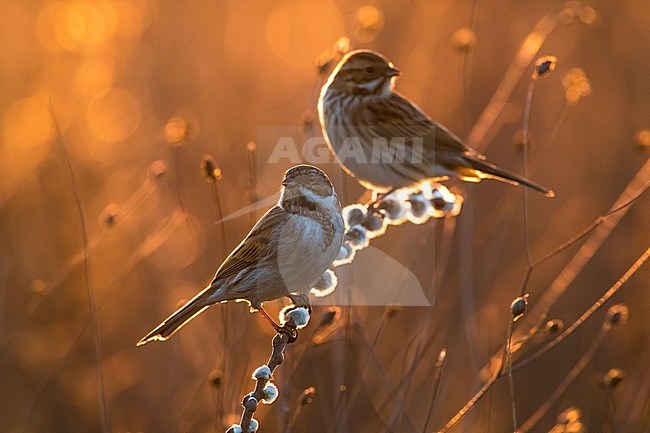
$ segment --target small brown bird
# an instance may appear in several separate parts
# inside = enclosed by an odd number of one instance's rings
[[[299,165],[288,170],[285,174],[278,203],[260,218],[247,236],[219,267],[213,280],[206,288],[140,340],[137,344],[142,345],[154,340],[165,341],[189,321],[213,304],[233,300],[243,300],[249,303],[252,311],[259,310],[269,321],[274,322],[261,306],[265,302],[288,296],[295,305],[309,307],[308,293],[315,283],[333,262],[340,250],[343,241],[344,227],[340,204],[336,193],[327,175],[315,166]]]
[[[394,91],[394,83],[399,72],[389,60],[377,52],[366,50],[357,50],[347,54],[334,69],[321,91],[318,108],[324,136],[331,150],[345,170],[367,188],[382,193],[417,184],[425,180],[443,180],[450,177],[456,177],[468,182],[480,182],[483,178],[493,179],[517,185],[523,185],[543,193],[548,197],[554,197],[553,191],[533,181],[489,163],[483,155],[465,145],[462,140],[443,126],[434,121],[410,100]]]

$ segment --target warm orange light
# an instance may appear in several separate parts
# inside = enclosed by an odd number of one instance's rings
[[[358,26],[355,34],[357,39],[362,43],[369,43],[376,37],[383,27],[384,19],[382,12],[376,7],[372,5],[366,5],[357,10],[357,18]]]
[[[516,64],[520,67],[525,67],[528,63],[530,58],[536,54],[539,50],[541,46],[544,41],[544,37],[542,34],[535,32],[529,34],[527,38],[524,41],[522,47],[518,53],[516,60]]]
[[[457,30],[452,37],[452,43],[457,49],[461,50],[466,50],[472,47],[476,42],[476,35],[474,31],[468,28],[462,28]]]
[[[296,66],[305,68],[312,67],[314,60],[323,49],[339,38],[344,32],[344,19],[336,4],[329,0],[303,0],[299,2],[277,2],[267,22],[267,39],[273,51],[284,60]]]
[[[109,142],[117,142],[125,140],[135,132],[140,123],[141,111],[140,106],[130,93],[122,89],[115,89],[105,92],[103,92],[95,96],[89,105],[86,114],[86,123],[91,134],[100,141]]]
[[[165,138],[169,143],[173,145],[178,146],[182,145],[187,137],[188,133],[188,124],[183,118],[179,117],[171,117],[165,126],[164,133]]]
[[[371,5],[367,5],[360,8],[357,13],[357,18],[359,22],[362,26],[369,27],[375,26],[379,24],[382,18],[381,12],[375,7]]]
[[[583,69],[579,68],[573,68],[563,77],[562,82],[566,92],[566,99],[569,104],[577,104],[582,97],[590,96],[591,92],[591,85]]]
[[[594,26],[594,25],[598,24],[599,16],[597,12],[591,7],[586,6],[582,8],[579,14],[580,19],[583,23]]]
[[[51,103],[50,96],[44,93],[38,93],[29,97],[19,100],[10,106],[4,114],[2,121],[2,142],[15,149],[19,149],[24,152],[31,151],[47,142],[53,135],[52,118],[47,106]]]
[[[117,16],[110,2],[106,1],[89,2],[85,1],[75,1],[57,5],[52,22],[55,37],[60,46],[67,50],[75,52],[84,52],[104,42],[112,36],[117,26]]]
[[[642,129],[637,131],[635,135],[635,141],[638,146],[642,148],[649,149],[650,149],[650,129],[645,128],[647,129]]]
[[[78,69],[75,79],[75,83],[77,91],[82,97],[89,97],[98,93],[109,90],[112,86],[115,72],[115,62],[111,57],[98,55],[86,58]]]

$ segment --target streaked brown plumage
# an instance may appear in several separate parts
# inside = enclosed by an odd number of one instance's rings
[[[324,135],[331,150],[345,170],[367,188],[380,192],[413,185],[425,180],[441,180],[451,177],[456,177],[466,181],[478,182],[486,177],[517,185],[524,185],[552,197],[554,193],[542,185],[487,162],[484,156],[465,145],[462,140],[443,126],[430,119],[416,104],[393,90],[395,78],[399,72],[390,61],[380,54],[369,50],[359,50],[348,53],[335,68],[321,92],[318,108]],[[390,157],[392,151],[398,151],[400,158]]]
[[[343,240],[343,222],[339,200],[329,179],[320,169],[307,165],[299,165],[288,170],[285,174],[278,204],[261,217],[246,237],[217,270],[215,277],[208,286],[139,341],[138,346],[154,340],[164,341],[204,310],[215,303],[236,300],[248,301],[252,310],[262,310],[262,303],[286,296],[290,297],[295,305],[309,307],[308,292],[331,264],[340,250]]]

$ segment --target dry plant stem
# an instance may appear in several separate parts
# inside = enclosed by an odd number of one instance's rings
[[[409,394],[410,388],[412,384],[412,380],[414,376],[415,370],[413,366],[421,353],[421,342],[415,349],[413,358],[409,364],[409,370],[412,372],[406,377],[407,383],[404,391],[400,393],[400,403],[395,408],[388,424],[388,431],[396,431],[395,426],[406,412],[404,407]],[[407,359],[418,338],[421,334],[416,331],[412,337],[407,345],[406,345],[402,361],[402,371],[407,364]]]
[[[535,73],[531,78],[529,84],[526,99],[523,120],[523,153],[522,155],[523,177],[528,177],[527,169],[528,165],[528,139],[530,112],[532,102],[532,98],[537,75]],[[530,239],[529,200],[528,188],[522,188],[523,200],[524,233],[525,243],[525,249],[527,269],[531,268],[533,263]],[[513,372],[512,367],[511,334],[508,339],[505,351],[507,355],[508,369],[508,379],[513,427],[513,432],[517,433],[517,417],[515,393]],[[525,296],[525,289],[526,285],[524,283],[520,292],[520,297]]]
[[[182,174],[181,159],[181,152],[185,153],[185,147],[172,146],[170,149],[170,159],[174,167],[174,172],[175,180],[174,189],[177,196],[178,202],[181,209],[186,216],[186,224],[194,239],[197,239],[197,234],[195,229],[189,216],[190,215],[189,208],[187,205],[184,193],[185,188]]]
[[[103,285],[97,291],[98,294],[104,294],[104,296],[99,298],[95,303],[98,314],[101,313],[107,302],[116,292],[107,289],[109,288],[122,287],[124,279],[127,278],[131,271],[139,263],[149,255],[154,253],[160,245],[166,241],[171,234],[170,230],[175,226],[170,223],[171,215],[162,220],[167,222],[161,225],[158,229],[140,244],[132,256],[122,268],[121,272]],[[47,374],[42,384],[35,386],[33,396],[30,400],[30,403],[24,405],[25,409],[23,414],[19,419],[16,426],[23,426],[30,417],[43,392],[48,386],[51,380],[59,376],[61,371],[67,367],[67,363],[71,355],[77,351],[83,341],[83,337],[92,325],[92,318],[88,318],[81,326],[77,325],[78,332],[75,334],[74,341],[67,349],[62,357],[60,362]],[[4,349],[12,340],[8,339],[0,347],[0,351]],[[152,238],[160,238],[156,242],[152,242]],[[15,431],[16,429],[8,431]]]
[[[469,410],[471,410],[490,389],[499,378],[505,364],[506,358],[509,354],[507,353],[512,337],[515,322],[514,320],[510,320],[508,327],[506,338],[506,343],[498,367],[494,373],[479,390],[451,420],[443,427],[437,433],[445,433],[452,429],[455,426],[462,420]]]
[[[529,148],[528,144],[529,126],[530,112],[534,87],[536,79],[532,76],[529,83],[526,99],[523,121],[523,149],[522,162],[523,166],[522,171],[523,177],[528,177],[528,158]],[[532,255],[530,243],[529,205],[529,201],[528,188],[522,188],[523,200],[523,209],[524,227],[525,245],[526,259],[528,268],[532,267]],[[524,296],[525,292],[525,288],[523,288],[519,296]]]
[[[284,362],[284,352],[288,344],[292,344],[291,337],[291,332],[296,332],[296,324],[290,319],[286,324],[287,330],[282,330],[275,335],[272,341],[272,353],[267,364],[270,370],[272,375],[277,367]],[[244,408],[240,424],[243,432],[248,432],[253,415],[259,404],[265,398],[264,389],[270,380],[270,379],[257,379],[254,391],[244,397],[242,404]]]
[[[541,315],[547,314],[557,300],[566,290],[580,272],[596,253],[629,209],[622,206],[637,197],[648,188],[648,182],[650,178],[650,158],[637,173],[613,205],[607,219],[607,224],[598,224],[585,242],[561,272],[554,280],[539,301],[535,303],[529,314],[523,318],[524,323],[528,317],[533,320]],[[537,262],[539,263],[547,258],[542,258]],[[619,212],[611,212],[620,208]]]
[[[372,361],[377,372],[377,376],[380,380],[380,383],[384,390],[388,395],[387,399],[379,406],[379,412],[383,412],[386,406],[390,401],[397,405],[402,405],[402,401],[401,397],[398,393],[404,383],[407,383],[413,372],[417,366],[417,362],[412,365],[406,374],[402,377],[399,385],[392,388],[392,389],[385,376],[386,369],[380,364],[374,353],[369,351],[371,361]],[[362,342],[369,350],[370,344],[359,324],[360,323],[354,323],[353,330],[355,330],[359,336]],[[403,416],[408,424],[408,431],[417,431],[417,429],[414,422],[408,413],[404,413]],[[429,346],[420,351],[420,355],[414,360],[418,361],[424,357],[424,353]],[[429,343],[432,344],[433,340],[432,338]]]
[[[612,297],[629,279],[650,257],[650,246],[635,262],[620,279],[587,310],[569,327],[557,337],[529,356],[518,362],[513,365],[513,371],[523,367],[558,345],[574,332]]]
[[[249,146],[247,152],[247,158],[249,174],[249,191],[251,204],[255,205],[257,201],[257,197],[256,186],[257,180],[256,157],[256,152],[254,148]],[[251,226],[255,225],[256,219],[256,213],[254,208],[250,215],[251,221]]]
[[[377,344],[380,336],[383,331],[386,324],[387,320],[388,313],[385,311],[380,322],[380,324],[367,350],[367,353],[359,369],[360,373],[364,372],[369,361],[374,355],[374,351]],[[349,400],[351,404],[354,404],[361,390],[362,386],[362,379],[361,374],[359,374],[353,386],[350,398]],[[362,333],[361,329],[359,329],[359,333]]]
[[[176,426],[174,420],[173,413],[174,397],[176,394],[174,391],[175,382],[177,370],[176,366],[177,366],[179,355],[179,344],[180,338],[175,338],[172,344],[171,364],[170,365],[167,383],[167,395],[166,402],[168,421],[168,425],[173,427],[170,431],[176,430]]]
[[[519,362],[514,364],[510,370],[513,372],[526,365],[559,344],[575,331],[579,327],[625,284],[629,279],[650,257],[650,246],[623,276],[597,301],[570,326],[560,335],[532,355]],[[509,373],[503,371],[504,361],[506,354],[505,349],[498,366],[492,376],[474,396],[447,424],[439,433],[444,433],[450,429],[461,420],[464,416],[492,386],[499,378]],[[510,341],[508,341],[504,347],[510,347]]]
[[[224,261],[228,254],[227,236],[226,232],[225,223],[223,220],[223,207],[222,207],[218,184],[219,180],[215,179],[210,185],[215,208],[217,212],[217,219],[221,234],[221,247],[222,253],[221,260]],[[229,309],[225,303],[220,310],[221,314],[223,331],[223,342],[221,366],[223,374],[227,374],[227,360],[228,360],[226,347],[229,347],[229,331],[228,327],[229,321],[228,313]],[[223,420],[224,412],[224,404],[223,393],[221,390],[217,390],[219,395],[218,412],[219,421]]]
[[[440,382],[447,355],[447,351],[444,347],[440,352],[437,361],[435,365],[435,369],[434,378],[432,389],[432,394],[430,402],[425,419],[424,425],[422,429],[422,433],[427,433],[429,424],[431,418],[437,397]]]
[[[220,226],[221,235],[222,251],[222,258],[224,259],[227,257],[228,253],[227,236],[226,232],[225,223],[223,220],[223,216],[224,214],[219,191],[218,180],[217,180],[210,184],[211,188],[214,202],[217,213],[217,221],[219,221],[218,225]]]
[[[522,76],[528,66],[537,54],[542,45],[548,36],[557,26],[565,11],[561,11],[553,15],[547,15],[540,20],[522,43],[512,63],[491,99],[468,136],[466,141],[469,146],[480,151],[485,149],[488,146],[483,141],[486,135],[492,127]]]
[[[53,106],[48,105],[56,135],[56,142],[62,155],[68,178],[74,197],[76,207],[80,221],[83,241],[84,253],[84,258],[83,262],[85,283],[87,294],[93,334],[95,353],[95,362],[98,390],[98,395],[100,407],[100,417],[103,433],[109,433],[110,429],[105,392],[103,369],[103,353],[101,341],[101,334],[99,320],[95,302],[95,296],[90,276],[89,251],[89,242],[86,224],[85,214],[81,200],[81,195],[67,152],[64,138],[55,114]]]
[[[509,392],[510,394],[511,410],[513,426],[513,433],[518,433],[517,422],[517,415],[515,395],[513,374],[512,365],[511,338],[510,338],[507,345],[507,349],[508,373]]]
[[[526,292],[531,275],[534,268],[563,251],[587,236],[610,217],[632,205],[646,190],[650,185],[650,181],[647,181],[636,194],[626,202],[612,209],[605,214],[599,217],[587,227],[558,247],[541,258],[530,264],[526,272],[522,286],[521,294]]]
[[[21,316],[28,316],[32,317],[37,315],[48,296],[64,282],[67,278],[79,265],[83,264],[86,256],[86,249],[88,257],[97,249],[105,237],[109,232],[108,228],[103,227],[88,240],[87,249],[82,248],[81,251],[71,256],[55,273],[49,280],[45,289],[31,304],[26,307],[24,312]],[[155,190],[158,183],[148,178],[131,197],[126,202],[123,207],[125,211],[120,213],[111,230],[115,229],[130,216],[130,215],[144,200],[149,194]]]
[[[588,349],[579,360],[545,402],[539,407],[531,417],[522,424],[517,433],[525,433],[531,430],[546,414],[557,401],[570,385],[584,369],[592,359],[594,355],[601,345],[611,328],[606,322],[601,328],[598,334]]]

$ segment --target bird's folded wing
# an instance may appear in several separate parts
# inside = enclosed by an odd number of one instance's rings
[[[268,211],[265,215],[261,217],[246,237],[235,249],[223,263],[217,271],[214,279],[213,284],[218,280],[227,279],[236,275],[241,271],[263,259],[267,259],[277,254],[277,245],[274,241],[273,231],[283,226],[284,219],[286,216],[284,209],[279,206],[275,206]]]
[[[450,152],[460,154],[468,154],[483,160],[483,155],[467,147],[460,138],[446,128],[431,119],[415,104],[397,93],[393,93],[390,99],[383,101],[361,106],[355,120],[357,123],[365,119],[365,124],[373,130],[374,135],[388,138],[403,137],[409,142],[414,138],[419,137],[423,139],[424,154],[431,152]]]

